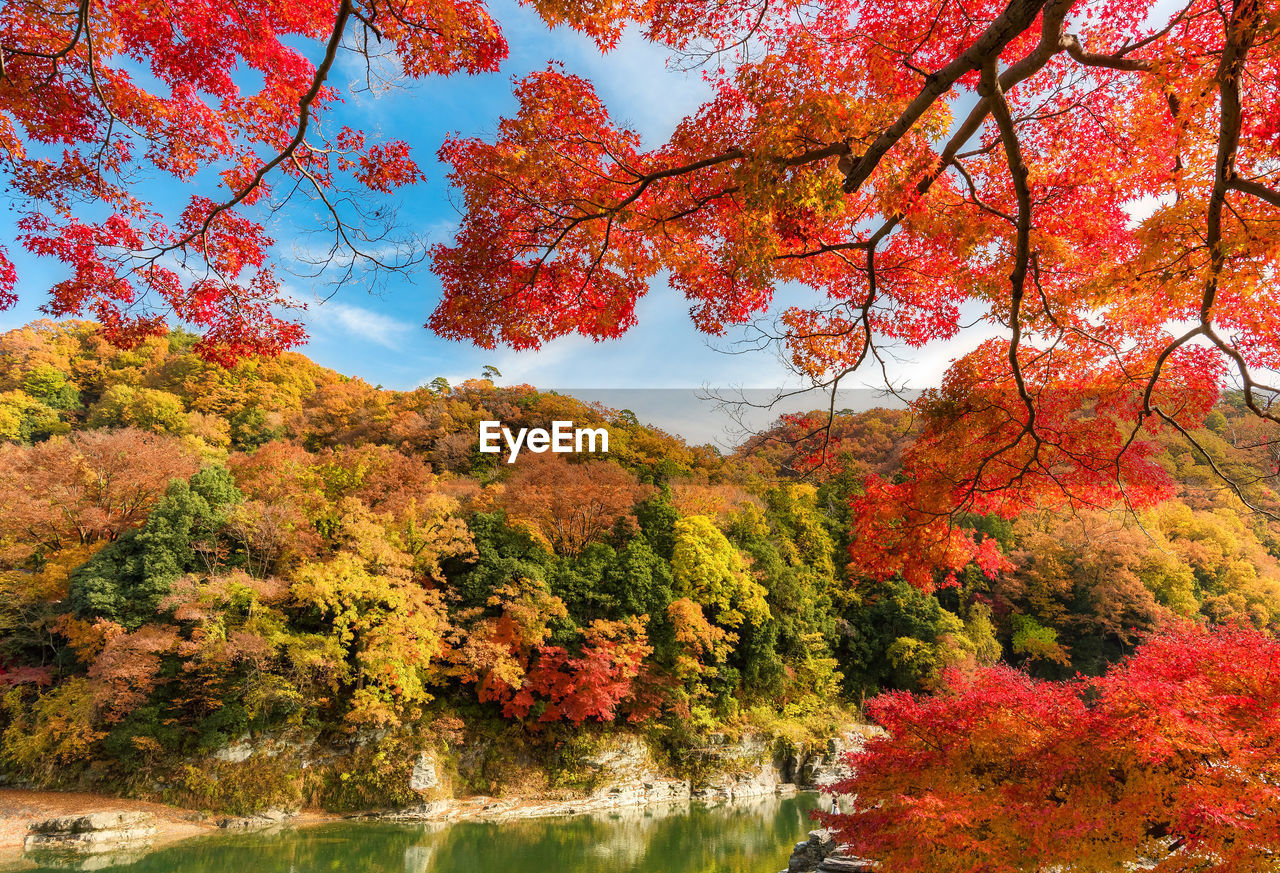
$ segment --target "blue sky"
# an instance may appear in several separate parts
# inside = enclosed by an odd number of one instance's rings
[[[396,278],[374,296],[361,287],[345,287],[305,315],[312,340],[301,351],[324,365],[389,388],[408,389],[442,375],[453,381],[478,374],[486,363],[499,367],[506,383],[526,382],[545,388],[675,388],[720,387],[775,388],[786,383],[786,371],[770,352],[730,355],[716,349],[730,344],[723,339],[712,344],[691,326],[684,298],[659,283],[639,305],[639,326],[621,339],[600,344],[574,337],[553,342],[538,352],[487,351],[438,338],[422,327],[439,297],[439,284],[424,265],[409,278]],[[498,74],[407,83],[378,95],[362,94],[347,98],[340,121],[384,137],[402,138],[412,144],[429,180],[398,195],[402,220],[434,242],[450,239],[459,217],[435,153],[447,134],[491,135],[500,117],[515,110],[510,81],[555,59],[593,80],[615,119],[636,129],[648,144],[660,143],[683,116],[695,110],[708,91],[698,74],[666,69],[665,52],[630,35],[617,50],[603,57],[591,42],[565,29],[549,32],[534,15],[507,0],[491,4],[511,46],[511,56]],[[20,271],[22,300],[16,309],[0,315],[0,329],[8,329],[35,318],[46,288],[60,277],[61,267],[24,257],[10,246]],[[894,370],[915,388],[936,384],[948,360],[964,349],[959,346],[941,345],[905,358]],[[332,291],[296,278],[289,283],[296,296],[309,301]],[[274,227],[281,244],[278,261],[287,267],[296,227]],[[353,56],[338,70],[333,83],[342,86],[363,76]]]

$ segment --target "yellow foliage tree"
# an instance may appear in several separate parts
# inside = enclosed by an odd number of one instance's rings
[[[756,625],[762,624],[769,616],[769,608],[765,599],[766,589],[752,578],[745,558],[728,540],[709,517],[695,515],[677,521],[674,528],[675,540],[672,567],[677,596],[687,597],[712,611],[712,620],[723,628],[738,628],[744,621]]]

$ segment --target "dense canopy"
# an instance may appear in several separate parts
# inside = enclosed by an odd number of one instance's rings
[[[454,790],[493,793],[534,778],[573,780],[565,752],[621,733],[644,738],[672,771],[703,779],[700,752],[728,732],[756,731],[783,743],[809,743],[850,722],[857,705],[892,732],[851,791],[897,804],[930,789],[975,820],[1001,815],[1007,794],[1048,784],[1019,781],[1035,748],[1016,726],[1036,722],[1044,706],[1078,714],[1101,688],[1127,688],[1138,667],[1122,660],[1142,644],[1143,693],[1169,696],[1168,729],[1150,741],[1200,754],[1176,728],[1206,688],[1216,694],[1215,736],[1234,743],[1241,774],[1272,758],[1247,751],[1271,740],[1265,723],[1236,716],[1272,705],[1258,689],[1270,667],[1239,652],[1269,653],[1280,622],[1280,525],[1252,512],[1216,478],[1215,466],[1247,482],[1246,500],[1275,508],[1273,456],[1238,393],[1224,398],[1195,436],[1206,454],[1165,433],[1151,458],[1174,484],[1170,498],[1134,517],[1100,510],[962,516],[957,528],[1003,556],[985,572],[975,563],[932,593],[900,576],[883,581],[863,571],[851,526],[868,474],[894,480],[919,443],[908,409],[837,415],[825,468],[806,471],[799,423],[783,423],[729,455],[687,444],[618,412],[550,393],[478,379],[396,393],[343,377],[293,353],[221,367],[198,356],[195,335],[171,332],[124,351],[105,343],[93,324],[41,322],[0,336],[0,637],[0,773],[14,780],[166,796],[207,808],[248,809],[306,800],[342,810],[417,802],[407,772],[424,747],[459,768]],[[477,450],[477,423],[494,418],[529,428],[568,418],[610,430],[610,452],[584,456],[522,453],[516,465]],[[1091,762],[1151,754],[1147,745],[1089,747],[1090,731],[1125,732],[1129,717],[1116,706],[1056,727],[1065,759],[1087,746]],[[1125,790],[1134,815],[1104,852],[1127,858],[1126,834],[1161,822],[1143,812],[1145,784],[1076,768],[1073,778],[1093,791]],[[917,844],[914,817],[892,830],[867,817],[886,859]],[[961,767],[975,712],[990,715],[978,763],[1006,768],[974,775]],[[280,739],[287,747],[234,765],[217,757],[245,736]],[[953,846],[973,837],[973,826],[946,816],[931,825]],[[947,744],[954,756],[925,761],[916,737]],[[965,795],[966,780],[993,776],[1000,791]],[[1000,834],[1013,841],[1039,820],[1029,813]],[[1181,770],[1154,774],[1176,788]]]

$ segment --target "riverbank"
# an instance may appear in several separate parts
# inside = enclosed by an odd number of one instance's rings
[[[22,861],[25,841],[33,825],[50,819],[106,813],[142,814],[148,817],[148,827],[154,829],[154,835],[147,838],[146,851],[191,838],[226,832],[219,824],[226,817],[215,816],[201,811],[89,792],[69,792],[0,788],[0,865],[7,866]],[[288,823],[292,826],[316,825],[341,820],[341,816],[317,810],[305,810],[289,816]]]
[[[437,834],[441,825],[515,826],[521,820],[571,819],[575,820],[648,821],[690,816],[696,810],[748,810],[758,805],[792,798],[798,793],[789,785],[772,794],[701,800],[685,798],[641,803],[615,795],[607,800],[589,797],[551,799],[546,797],[496,798],[477,796],[454,799],[429,811],[424,809],[368,814],[342,815],[315,810],[233,819],[174,806],[86,792],[37,791],[0,788],[0,871],[24,870],[37,859],[23,848],[32,827],[54,819],[144,816],[149,835],[141,841],[114,843],[107,839],[76,853],[92,866],[110,857],[113,863],[130,863],[148,854],[182,844],[187,839],[239,834],[272,835],[307,834],[317,825],[345,826],[365,824],[381,833],[377,828],[413,823],[437,825],[429,831]],[[817,797],[802,802],[805,810],[819,803]]]
[[[588,795],[563,794],[526,797],[492,797],[480,795],[443,800],[404,809],[342,815],[313,809],[231,818],[163,804],[87,792],[66,792],[0,788],[0,854],[20,852],[32,825],[55,818],[90,815],[97,813],[144,813],[152,818],[155,830],[154,845],[197,836],[264,826],[303,826],[346,820],[452,823],[467,822],[499,823],[516,820],[571,816],[648,807],[687,806],[693,802],[714,805],[771,796],[791,796],[806,789],[787,783],[768,790],[697,797],[690,794],[688,783],[667,782],[660,786],[660,794],[648,783],[640,794],[611,789]]]
[[[0,853],[20,852],[29,828],[34,823],[57,817],[80,815],[97,812],[146,812],[154,817],[156,832],[155,842],[160,843],[217,832],[216,819],[198,812],[155,803],[84,792],[35,791],[0,787]]]
[[[490,796],[469,793],[453,797],[456,763],[424,751],[398,765],[418,802],[342,814],[294,805],[266,808],[254,815],[235,816],[95,793],[0,789],[0,860],[16,860],[33,825],[43,822],[46,833],[69,832],[71,841],[84,840],[83,831],[106,831],[93,835],[91,847],[82,843],[72,847],[99,853],[119,843],[142,843],[152,849],[178,840],[216,833],[293,827],[350,819],[446,824],[465,822],[495,823],[662,807],[716,806],[750,799],[792,795],[843,776],[842,754],[860,745],[866,727],[859,727],[807,748],[786,746],[761,735],[745,735],[729,742],[726,738],[698,752],[704,768],[699,779],[680,778],[658,767],[647,746],[637,736],[615,736],[593,746],[590,754],[573,763],[574,770],[590,776],[590,786],[555,789],[545,785]],[[247,741],[227,751],[225,766],[244,771],[280,760],[280,742],[268,741],[256,744]],[[48,820],[88,816],[109,821],[116,813],[143,819],[135,832],[113,833],[116,826]],[[305,754],[306,748],[289,744],[292,754]]]

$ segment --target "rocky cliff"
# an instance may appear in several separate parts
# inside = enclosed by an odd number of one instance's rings
[[[592,786],[584,791],[565,790],[524,794],[514,792],[498,797],[479,795],[452,798],[441,792],[440,760],[425,751],[413,763],[410,788],[435,793],[420,804],[376,814],[382,818],[429,821],[490,820],[578,814],[615,809],[695,801],[718,803],[819,788],[848,774],[841,756],[861,746],[866,730],[859,726],[819,744],[803,748],[751,733],[735,739],[724,735],[713,736],[708,747],[691,751],[699,777],[685,778],[665,771],[639,736],[617,735],[572,765]]]

